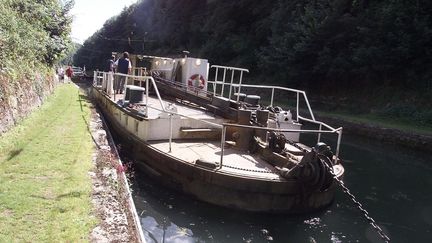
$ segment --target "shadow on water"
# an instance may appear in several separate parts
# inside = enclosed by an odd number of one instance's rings
[[[329,207],[320,212],[302,215],[263,214],[249,213],[219,207],[195,200],[191,197],[161,186],[147,178],[142,172],[136,171],[132,179],[133,196],[145,235],[148,242],[383,242],[351,200],[340,189],[336,194],[335,202]],[[342,142],[341,153],[346,171],[344,180],[346,184],[372,216],[394,242],[432,242],[432,167],[431,155],[389,145],[384,145],[372,140],[344,135]],[[335,139],[323,139],[330,144]]]
[[[146,178],[142,172],[136,172],[132,187],[135,201],[138,213],[141,219],[141,223],[149,242],[266,242],[285,242],[284,237],[280,237],[287,230],[296,231],[298,236],[291,239],[304,242],[304,239],[309,239],[307,232],[303,227],[319,228],[320,220],[318,219],[327,213],[322,212],[304,216],[304,215],[287,216],[287,215],[249,213],[220,207],[208,204],[194,199],[188,196],[167,188],[162,187]]]

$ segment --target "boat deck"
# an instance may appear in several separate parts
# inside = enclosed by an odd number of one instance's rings
[[[219,164],[221,160],[221,151],[220,140],[173,140],[171,144],[171,152],[169,153],[169,140],[154,140],[147,142],[153,147],[174,157],[182,160],[188,163],[195,164],[199,160],[209,164]],[[224,149],[223,166],[219,171],[242,177],[257,178],[267,180],[281,180],[279,173],[274,167],[257,155],[252,155],[245,151],[240,151],[226,144]],[[175,107],[177,108],[177,113],[196,119],[210,121],[219,124],[228,120],[215,116],[211,113],[200,107],[194,107],[188,106],[175,102]],[[148,113],[148,119],[158,119],[163,112],[160,111],[162,108],[158,99],[153,97],[149,97],[148,102],[149,108]],[[115,102],[124,99],[124,94],[117,94],[110,97]],[[164,106],[167,107],[169,103],[174,103],[171,101],[163,101]],[[157,109],[151,109],[152,106]]]
[[[219,170],[222,172],[233,174],[244,177],[260,178],[270,180],[281,180],[278,172],[272,165],[255,155],[248,154],[247,152],[243,152],[228,146],[224,147],[223,167]],[[219,163],[221,158],[220,141],[173,141],[171,144],[171,150],[170,155],[192,164],[195,164],[198,159],[209,163]],[[163,152],[169,152],[169,141],[151,141],[150,144],[155,148]]]
[[[163,105],[167,108],[170,104],[174,104],[177,109],[177,113],[197,119],[201,119],[210,120],[217,119],[213,114],[207,111],[202,107],[197,107],[195,108],[172,101],[167,101],[163,100]],[[149,119],[157,119],[161,113],[162,107],[159,100],[157,98],[149,96],[147,103],[149,107],[148,112],[149,113],[147,117]],[[110,97],[112,101],[117,102],[124,99],[124,94],[115,94]],[[157,109],[151,109],[155,107]],[[145,96],[144,99],[145,102]]]

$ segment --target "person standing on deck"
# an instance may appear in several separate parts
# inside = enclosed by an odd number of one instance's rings
[[[115,55],[112,55],[110,59],[108,59],[104,68],[104,72],[106,72],[103,84],[102,85],[103,89],[110,95],[111,95],[114,93],[113,88],[113,75],[115,68]]]
[[[110,59],[108,59],[104,70],[106,72],[114,72],[115,64],[115,55],[112,55]]]
[[[123,57],[119,59],[115,62],[115,67],[118,73],[125,74],[130,74],[132,68],[131,63],[129,59],[129,54],[128,52],[124,52],[123,55]],[[119,93],[121,94],[123,91],[124,86],[126,78],[125,76],[118,76],[116,77],[115,86],[115,90],[116,94]]]

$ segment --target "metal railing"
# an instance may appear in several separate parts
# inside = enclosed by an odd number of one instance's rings
[[[299,95],[302,94],[306,100],[312,119],[305,118],[299,115],[297,110],[297,121],[300,120],[306,121],[311,123],[319,125],[319,130],[313,130],[289,129],[283,129],[264,127],[244,125],[226,123],[220,124],[189,116],[174,112],[166,109],[161,98],[154,78],[150,76],[137,76],[122,74],[113,74],[115,75],[129,77],[139,81],[141,86],[142,85],[141,81],[145,82],[145,99],[146,115],[148,118],[148,108],[167,113],[170,119],[169,126],[169,152],[171,152],[172,145],[173,131],[172,127],[173,125],[172,118],[174,115],[198,121],[217,128],[221,129],[221,154],[220,158],[219,169],[223,167],[224,147],[226,139],[226,131],[227,127],[249,128],[251,129],[279,132],[308,133],[318,134],[318,142],[320,142],[321,134],[336,134],[338,135],[336,151],[334,161],[338,161],[342,132],[342,127],[334,128],[322,122],[315,120],[308,102],[304,91],[275,86],[249,85],[242,85],[246,87],[258,87],[274,89],[280,89],[295,92],[297,93],[297,99],[299,99]],[[154,107],[148,104],[149,96],[149,85],[152,84],[161,108]],[[107,78],[107,73],[101,72],[94,72],[94,85],[98,85],[99,81]],[[236,84],[229,84],[234,86]],[[323,130],[323,126],[326,130]]]
[[[214,95],[210,92],[204,89],[198,88],[200,87],[191,86],[187,84],[166,79],[159,77],[155,77],[155,81],[171,85],[175,87],[184,92],[191,92],[195,94],[203,94],[203,97],[207,97],[211,98],[212,95]]]
[[[337,148],[335,154],[334,162],[338,161],[339,155],[339,151],[342,133],[342,127],[335,129],[328,126],[328,130],[323,130],[322,131],[321,126],[319,130],[313,130],[291,129],[283,129],[273,128],[263,127],[244,125],[236,124],[224,123],[223,126],[222,136],[221,141],[222,139],[221,144],[225,144],[225,137],[226,127],[230,127],[247,128],[258,130],[264,130],[268,132],[270,131],[277,132],[283,132],[304,133],[315,133],[320,135],[323,133],[335,134],[335,132],[338,136],[337,143]],[[221,149],[221,153],[223,156],[223,145]],[[220,169],[222,166],[222,156],[221,158]],[[267,145],[268,141],[266,141]]]
[[[270,106],[274,106],[275,91],[280,91],[294,93],[296,96],[296,121],[298,122],[302,120],[319,126],[318,131],[317,142],[321,142],[321,134],[324,132],[323,127],[324,127],[338,134],[338,140],[336,146],[336,158],[339,156],[340,144],[342,132],[342,128],[334,128],[323,122],[316,120],[309,102],[307,96],[305,92],[301,90],[283,87],[279,86],[267,85],[260,85],[242,84],[243,72],[249,72],[249,70],[247,69],[226,66],[213,65],[210,67],[215,69],[215,80],[207,82],[213,84],[213,94],[216,96],[220,96],[225,97],[224,95],[225,85],[229,86],[228,100],[231,100],[231,95],[234,89],[237,94],[237,102],[240,100],[241,87],[248,88],[252,88],[260,90],[271,90]],[[306,104],[307,108],[308,114],[311,118],[306,118],[300,115],[300,99],[302,98]],[[240,72],[240,76],[238,80],[234,82],[234,77],[236,71]],[[226,76],[227,71],[231,71],[231,79],[227,82]],[[218,77],[220,70],[224,72],[221,80],[218,80]],[[218,85],[220,86],[221,90],[220,94],[217,93]]]
[[[228,66],[212,65],[211,68],[215,68],[215,80],[211,82],[210,80],[207,82],[215,84],[213,86],[213,93],[216,97],[218,95],[216,91],[217,91],[217,85],[220,84],[221,86],[221,92],[219,96],[224,96],[224,91],[227,71],[231,71],[231,77],[229,85],[229,90],[228,99],[231,99],[232,88],[234,83],[234,79],[235,73],[236,71],[240,72],[240,75],[238,83],[241,85],[243,77],[243,72],[245,72],[249,73],[248,69],[233,67]],[[223,73],[222,80],[219,81],[218,78],[219,69],[223,70]],[[241,86],[240,86],[238,91],[236,92],[240,93],[241,89],[240,91]],[[237,96],[237,103],[239,100],[239,96]]]
[[[304,91],[300,90],[294,89],[278,86],[256,85],[236,84],[230,84],[229,83],[230,87],[236,87],[238,88],[238,92],[236,93],[240,93],[242,87],[254,88],[271,90],[270,106],[273,106],[274,102],[274,96],[275,90],[278,90],[291,92],[296,93],[297,100],[296,103],[296,117],[300,117],[299,112],[300,101],[300,97],[301,95],[306,103],[307,107],[307,108],[311,117],[313,121],[316,121],[306,94]],[[214,81],[208,81],[209,83],[213,83],[216,85],[221,84]],[[237,95],[237,102],[239,99],[240,95]],[[229,94],[228,99],[230,99],[230,95]],[[230,90],[231,93],[231,88]]]

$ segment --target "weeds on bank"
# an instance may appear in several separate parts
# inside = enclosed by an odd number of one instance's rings
[[[40,109],[36,111],[19,125],[0,138],[0,242],[23,241],[31,242],[38,241],[81,241],[87,239],[89,232],[97,221],[91,215],[91,183],[88,173],[92,166],[92,155],[93,145],[87,126],[90,116],[89,104],[84,95],[80,93],[76,87],[70,84],[66,84],[58,87],[54,93]]]

